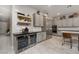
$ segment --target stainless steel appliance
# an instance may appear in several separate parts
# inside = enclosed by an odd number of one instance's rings
[[[52,25],[52,33],[57,33],[57,25]]]
[[[17,36],[18,44],[18,50],[19,50],[28,46],[28,36],[19,36],[18,38]]]

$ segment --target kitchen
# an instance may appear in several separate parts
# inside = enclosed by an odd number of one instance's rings
[[[67,32],[65,31],[78,32],[79,30],[79,15],[78,10],[79,12],[79,6],[75,5],[49,5],[51,6],[47,5],[10,5],[12,6],[8,6],[10,7],[8,8],[5,9],[9,9],[10,8],[9,13],[11,15],[8,16],[10,20],[8,21],[9,23],[7,27],[9,27],[9,30],[6,31],[8,31],[7,33],[7,37],[9,32],[9,42],[8,40],[9,44],[8,43],[9,47],[7,51],[8,52],[5,52],[6,48],[5,50],[6,46],[4,49],[1,53],[21,53],[25,54],[29,53],[46,54],[44,53],[48,54],[49,52],[49,54],[54,53],[58,54],[59,52],[59,54],[64,53],[70,53],[68,54],[73,53],[71,54],[75,53],[79,53],[77,47],[78,49],[77,45],[78,47],[78,42],[74,43],[72,43],[73,45],[72,44],[72,49],[69,48],[70,44],[66,44],[62,46],[62,40],[63,42],[62,37],[63,39],[62,33],[63,31]],[[73,34],[72,39],[78,39],[78,35],[74,35]],[[2,6],[2,8],[6,8],[3,6]],[[6,42],[1,42],[4,44]],[[2,44],[0,46],[3,47]],[[4,46],[8,44],[6,43],[6,44]],[[77,41],[79,40],[74,40]],[[6,7],[8,7],[7,5]],[[2,32],[1,30],[0,32]],[[2,35],[1,37],[3,37]]]
[[[44,40],[46,40],[46,31],[45,30],[43,31],[41,30],[41,27],[43,27],[43,16],[42,15],[43,15],[43,13],[41,13],[41,15],[38,15],[38,14],[40,14],[40,11],[37,11],[36,9],[31,8],[27,6],[13,6],[12,12],[13,14],[12,14],[12,18],[13,20],[12,20],[12,23],[13,25],[12,25],[12,36],[14,41],[13,42],[14,45],[13,46],[15,50],[15,53],[18,53],[20,51],[24,49],[28,48],[35,45],[38,43]],[[16,49],[18,45],[16,45],[18,43],[16,42],[16,37],[18,37],[20,35],[20,33],[22,34],[23,33],[23,35],[20,36],[26,36],[27,37],[27,42],[28,42],[26,45],[27,47],[24,48],[23,49],[19,49],[19,51],[18,51],[18,49]],[[22,18],[25,19],[26,18],[26,20],[25,23],[23,23],[24,21],[20,21],[20,20],[18,20],[18,18],[20,19],[21,17],[18,16],[22,16],[25,17],[25,18]],[[33,37],[35,41],[32,41],[33,40]],[[35,18],[33,22],[33,18]],[[37,17],[40,17],[40,18],[37,18]],[[28,18],[30,21],[28,21]],[[37,13],[37,15],[35,13]],[[41,18],[41,20],[39,20]],[[26,28],[26,30],[24,28]],[[25,32],[27,33],[25,34]],[[36,39],[38,39],[37,41]],[[15,41],[14,38],[15,38]],[[20,40],[20,39],[17,39]],[[28,16],[28,15],[30,15]],[[38,16],[36,17],[36,16]],[[30,29],[28,30],[28,29]],[[26,34],[28,34],[26,35]],[[28,36],[30,36],[28,37]],[[16,44],[15,43],[16,42]],[[18,18],[17,18],[18,17]],[[38,20],[37,20],[38,19]],[[29,42],[28,41],[29,41]]]

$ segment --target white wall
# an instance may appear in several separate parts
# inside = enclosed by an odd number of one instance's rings
[[[9,5],[0,5],[0,34],[6,33],[7,29],[10,27],[9,23],[10,21],[10,19],[11,15],[10,17],[11,11],[11,6]]]
[[[36,13],[38,11],[35,9],[31,8],[27,6],[23,6],[22,5],[18,6],[13,6],[12,11],[12,33],[16,33],[20,31],[23,26],[21,26],[17,25],[17,21],[18,21],[16,12],[19,12],[17,11],[24,13],[25,15],[29,15],[28,14],[32,17],[32,21],[30,26],[26,26],[31,30],[29,31],[41,31],[41,27],[33,27],[33,13]],[[43,15],[42,11],[41,14]]]
[[[11,10],[11,6],[9,5],[0,5],[0,17],[1,19],[0,20],[8,20],[6,18],[10,17]]]
[[[3,34],[1,35],[0,36],[0,55],[2,53],[6,54],[4,53],[9,53],[13,50],[11,50],[12,46],[12,41],[10,36],[5,35],[7,29],[10,28],[10,22],[11,18],[10,20],[11,16],[11,5],[0,5],[0,34]]]

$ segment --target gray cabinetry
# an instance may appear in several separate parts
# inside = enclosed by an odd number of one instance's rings
[[[73,26],[79,26],[79,17],[75,17],[77,18],[73,18],[72,23],[73,21]]]
[[[36,38],[37,42],[42,42],[40,41],[46,40],[46,32],[41,32],[37,33],[37,40]]]
[[[43,17],[44,16],[40,15],[40,20],[39,18],[40,22],[39,20],[40,23],[40,26],[43,26]]]
[[[41,33],[37,33],[37,40],[36,38],[37,42],[41,42],[42,41],[42,37]]]
[[[42,32],[42,40],[46,40],[46,32]]]
[[[67,19],[67,26],[72,26],[72,24],[73,18],[69,19]]]
[[[63,27],[68,26],[68,20],[67,19],[63,19],[62,22]]]
[[[34,14],[33,14],[34,26],[41,27],[39,26],[43,26],[43,16],[42,15]]]

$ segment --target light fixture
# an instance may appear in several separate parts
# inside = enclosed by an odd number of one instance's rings
[[[72,5],[67,5],[67,9],[68,8],[72,7]]]

